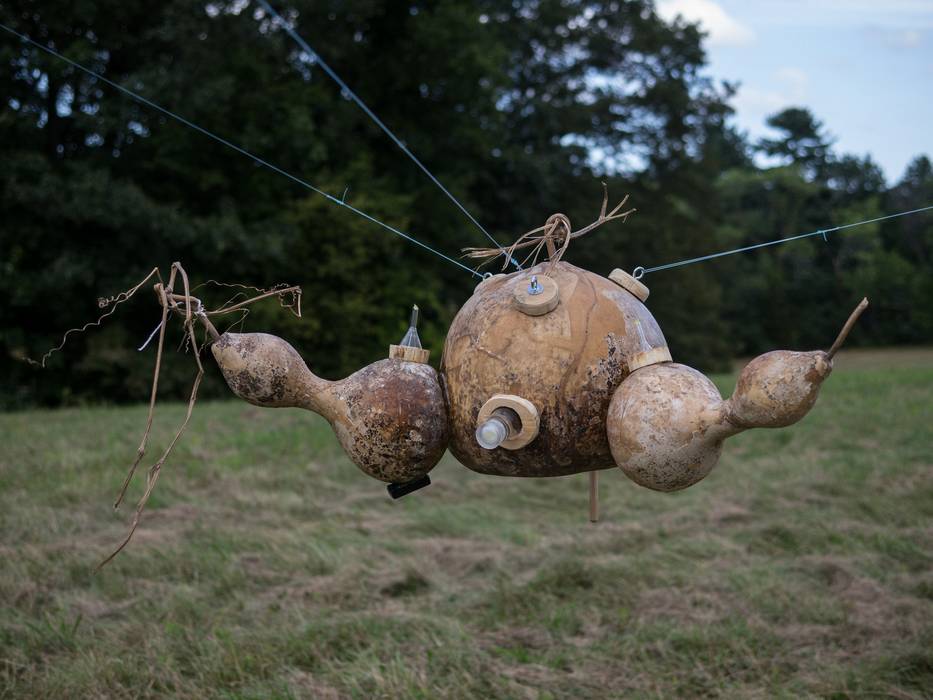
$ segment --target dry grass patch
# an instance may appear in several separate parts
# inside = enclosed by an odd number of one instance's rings
[[[131,547],[98,576],[92,570],[123,533],[127,516],[109,508],[146,410],[135,407],[0,414],[0,431],[11,436],[0,449],[0,697],[215,698],[410,698],[929,697],[933,679],[933,350],[852,352],[842,355],[817,407],[803,423],[788,430],[748,432],[728,444],[723,461],[706,481],[684,492],[666,495],[639,489],[614,470],[601,473],[603,522],[586,522],[586,477],[514,481],[472,474],[448,458],[432,473],[433,486],[395,503],[344,458],[323,421],[299,411],[262,411],[233,401],[199,405],[188,434],[169,463]],[[158,416],[152,453],[169,438],[183,407],[175,405]],[[735,378],[723,376],[716,381],[727,395]]]

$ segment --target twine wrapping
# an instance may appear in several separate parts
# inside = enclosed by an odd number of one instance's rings
[[[524,267],[530,260],[532,266],[536,264],[541,251],[546,248],[549,263],[548,273],[552,272],[554,267],[561,259],[568,248],[571,241],[584,235],[608,222],[619,219],[625,220],[627,216],[635,212],[634,208],[621,212],[628,199],[628,194],[612,210],[607,212],[608,200],[608,191],[604,183],[604,196],[598,219],[578,231],[573,231],[568,217],[560,212],[549,216],[544,225],[526,232],[507,248],[487,248],[471,247],[462,249],[466,257],[490,262],[498,256],[504,256],[503,271],[514,257],[516,251],[532,248],[522,263]]]

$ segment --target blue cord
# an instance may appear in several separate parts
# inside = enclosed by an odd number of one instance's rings
[[[784,243],[809,237],[820,235],[827,241],[826,234],[858,226],[922,212],[933,210],[933,205],[911,210],[829,228],[753,245],[676,262],[648,268],[640,266],[634,269],[632,276],[640,280],[645,274],[700,262],[733,254]]]
[[[392,226],[333,196],[290,173],[127,88],[76,62],[0,22],[0,28],[28,43],[129,96],[133,99],[154,109],[247,157],[259,164],[322,196],[332,203],[345,208],[359,216],[386,229],[395,234],[482,279],[486,276]],[[639,280],[646,274],[701,262],[708,260],[819,235],[826,240],[826,234],[854,227],[932,210],[933,205],[775,240],[648,268],[637,266],[631,274]],[[257,0],[283,23],[287,30],[310,54],[315,56],[321,65],[383,129],[479,227],[502,250],[499,245],[436,179],[349,89],[303,41],[286,26],[284,22],[264,0]],[[513,264],[522,269],[514,259],[510,258]]]
[[[425,249],[480,278],[485,278],[482,274],[405,233],[377,219],[363,211],[319,189],[307,182],[175,113],[161,106],[125,87],[72,60],[52,49],[1,23],[0,28],[15,36],[114,88],[143,104],[156,110],[251,159],[258,164],[270,169],[288,178],[298,184],[324,197],[331,202],[347,209],[359,216],[381,226],[410,242]]]
[[[282,28],[325,72],[342,90],[430,179],[470,220],[499,250],[504,252],[503,248],[493,237],[460,202],[405,145],[381,120],[350,88],[339,76],[321,57],[281,16],[266,0],[258,0],[259,4],[273,17]],[[509,260],[517,269],[522,270],[521,266],[513,257],[509,256]]]

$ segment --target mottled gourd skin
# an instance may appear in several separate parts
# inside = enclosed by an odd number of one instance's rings
[[[754,359],[741,371],[732,398],[724,402],[716,388],[705,376],[690,368],[672,362],[639,368],[623,381],[611,401],[607,417],[607,431],[613,455],[621,469],[638,484],[661,491],[674,491],[690,486],[706,476],[717,463],[724,439],[749,428],[781,428],[800,421],[815,404],[822,384],[832,371],[832,360],[860,315],[869,305],[866,297],[853,310],[829,351],[800,352],[781,350],[766,353]]]
[[[352,461],[370,476],[386,482],[406,482],[427,474],[443,456],[448,443],[448,424],[444,399],[436,371],[429,365],[393,359],[385,359],[365,367],[342,381],[331,383],[328,388],[329,402],[346,408],[327,416],[338,439]]]
[[[606,416],[612,394],[635,365],[655,357],[669,358],[663,334],[655,320],[639,300],[610,280],[561,261],[550,276],[558,283],[561,298],[555,310],[541,316],[525,315],[512,304],[515,285],[527,285],[530,273],[544,274],[550,266],[546,263],[520,273],[497,275],[481,283],[450,325],[440,370],[449,408],[451,453],[465,466],[480,473],[511,476],[558,476],[614,466],[606,434]],[[518,450],[480,448],[475,438],[477,416],[482,405],[496,393],[517,395],[531,401],[540,412],[540,434],[528,445]]]
[[[665,363],[640,368],[630,375],[617,390],[610,404],[607,419],[608,436],[614,459],[626,475],[641,486],[660,491],[676,491],[695,484],[709,474],[718,461],[724,439],[738,431],[725,421],[725,403],[715,385],[701,373],[689,367],[674,363]]]
[[[734,395],[725,402],[711,381],[692,368],[673,363],[665,363],[639,368],[623,381],[610,403],[607,419],[607,430],[613,456],[623,472],[638,484],[658,491],[675,491],[688,487],[705,477],[717,463],[725,439],[746,429],[784,427],[801,420],[815,404],[821,384],[831,371],[832,361],[823,351],[805,352],[773,351],[753,359],[741,372]]]
[[[212,352],[228,384],[237,396],[255,405],[267,407],[300,407],[319,413],[329,421],[338,439],[352,461],[368,475],[386,482],[405,482],[426,475],[445,453],[448,439],[447,412],[437,373],[429,365],[392,359],[378,361],[339,381],[330,382],[315,376],[290,344],[274,335],[259,333],[238,334],[227,332],[212,345]]]
[[[453,320],[444,348],[440,376],[427,364],[392,358],[375,362],[343,380],[331,382],[316,377],[289,343],[273,335],[224,333],[211,348],[229,386],[240,397],[258,406],[307,408],[326,417],[348,455],[366,473],[385,482],[409,482],[429,473],[448,448],[463,465],[477,472],[495,475],[533,477],[558,476],[619,466],[635,483],[660,491],[677,491],[700,481],[716,466],[725,438],[749,428],[787,426],[803,418],[816,401],[821,384],[832,370],[832,356],[867,303],[866,299],[856,308],[830,352],[773,351],[753,359],[741,373],[733,396],[725,402],[712,382],[694,369],[673,362],[658,324],[638,298],[612,281],[563,262],[484,280]],[[541,428],[528,444],[481,449],[474,436],[481,407],[496,394],[517,396],[516,410],[535,410]],[[531,274],[547,274],[559,290],[559,304],[542,315],[528,315],[515,306],[516,291],[526,290]],[[535,308],[524,293],[522,307]]]
[[[789,426],[803,418],[816,402],[821,385],[832,370],[832,360],[823,351],[801,352],[779,350],[766,353],[752,360],[740,374],[734,394],[729,401],[731,421],[745,427],[762,427],[773,428]]]
[[[234,333],[226,332],[210,347],[228,385],[236,396],[254,405],[265,407],[312,407],[314,401],[315,380],[300,355],[290,344],[274,335],[263,333]]]

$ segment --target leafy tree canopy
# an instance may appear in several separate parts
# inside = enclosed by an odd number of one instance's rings
[[[625,224],[608,226],[576,242],[567,259],[600,272],[660,263],[933,202],[930,161],[919,156],[900,183],[888,189],[879,168],[868,158],[835,153],[821,123],[806,108],[792,107],[768,120],[778,135],[754,144],[729,124],[734,87],[708,77],[702,32],[693,23],[662,21],[649,0],[591,2],[555,0],[457,2],[297,1],[279,4],[283,14],[499,241],[506,243],[561,210],[579,227],[596,217],[605,181],[613,198],[628,193],[639,212]],[[448,322],[473,288],[475,278],[145,106],[4,32],[0,37],[0,221],[0,358],[0,403],[142,399],[150,358],[135,350],[159,318],[156,306],[143,294],[124,306],[105,327],[74,338],[42,374],[15,358],[41,355],[69,327],[80,326],[98,313],[95,300],[135,284],[151,267],[181,260],[194,278],[268,286],[284,280],[305,287],[304,318],[296,321],[270,303],[241,321],[244,328],[280,333],[295,343],[315,369],[336,378],[378,357],[402,334],[412,302],[425,309],[424,339],[438,354]],[[152,4],[15,0],[0,6],[0,21],[335,195],[450,255],[487,240],[254,3],[175,0]],[[854,233],[652,275],[652,305],[677,359],[706,368],[722,367],[733,354],[799,344],[825,344],[857,295],[874,292],[892,314],[878,312],[858,341],[923,342],[932,338],[930,218],[916,217],[859,229]],[[191,373],[190,361],[168,361],[163,389],[175,393]],[[218,303],[236,291],[213,286],[201,291]],[[777,159],[778,168],[755,165],[760,155]],[[205,393],[223,393],[220,383],[207,383]]]

